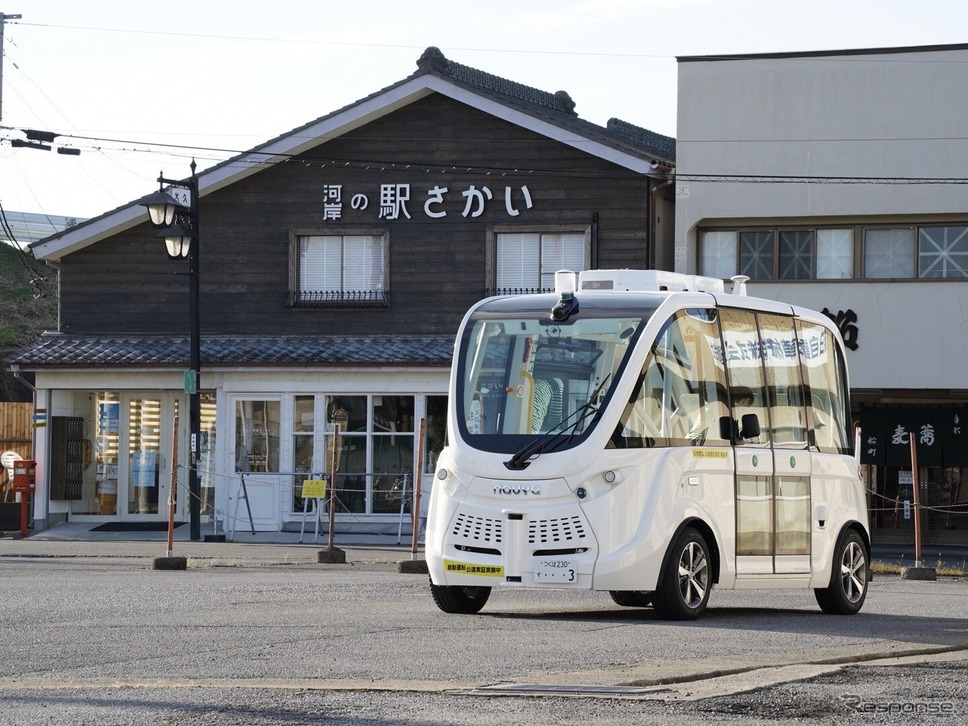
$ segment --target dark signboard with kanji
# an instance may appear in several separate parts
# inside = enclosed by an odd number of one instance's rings
[[[861,407],[860,412],[861,436],[861,463],[905,467],[911,465],[911,440],[915,442],[919,466],[961,466],[968,465],[968,408],[954,407],[925,407]]]

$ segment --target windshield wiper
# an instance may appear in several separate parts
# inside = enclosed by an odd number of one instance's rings
[[[521,470],[526,468],[532,459],[543,453],[553,450],[567,441],[571,441],[578,431],[579,425],[586,419],[598,413],[601,408],[594,404],[612,374],[608,374],[585,403],[561,421],[551,430],[536,440],[527,444],[514,454],[504,465],[510,470]],[[569,426],[568,423],[573,417],[577,417]]]

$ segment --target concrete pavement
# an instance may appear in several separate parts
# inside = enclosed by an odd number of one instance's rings
[[[0,536],[0,556],[65,557],[124,557],[150,560],[167,555],[167,531],[123,531],[115,532],[93,531],[96,524],[69,522],[55,525],[49,529],[23,538],[10,533]],[[217,542],[191,541],[187,524],[174,529],[173,555],[207,563],[232,562],[237,566],[274,564],[317,563],[317,553],[328,546],[328,535],[321,533],[317,541],[311,526],[303,536],[298,532],[252,532],[244,529],[236,531],[233,541]],[[402,561],[423,559],[422,542],[415,556],[411,551],[410,535],[382,534],[337,533],[334,540],[335,547],[346,552],[346,563],[397,563]],[[968,546],[939,545],[922,547],[922,563],[930,567],[940,566],[968,571]],[[913,544],[882,544],[874,542],[872,555],[873,561],[908,566],[915,564]]]
[[[10,533],[0,537],[0,557],[76,557],[141,559],[149,566],[153,558],[167,556],[167,531],[91,531],[96,525],[88,523],[63,523],[24,538]],[[300,532],[265,532],[237,531],[233,541],[206,542],[190,540],[189,527],[184,525],[174,529],[173,555],[202,565],[247,566],[282,565],[317,563],[318,552],[328,546],[328,537],[322,533],[317,543],[313,531],[306,532],[300,544]],[[397,562],[423,558],[422,547],[413,557],[409,536],[404,536],[400,545],[396,535],[360,534],[336,534],[333,546],[345,552],[347,564],[384,564],[396,566]]]

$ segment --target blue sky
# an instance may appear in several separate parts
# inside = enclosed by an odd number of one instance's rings
[[[363,97],[411,74],[423,49],[438,46],[449,59],[548,91],[567,90],[581,117],[602,125],[612,116],[675,137],[677,56],[907,46],[968,42],[968,4],[943,0],[577,0],[491,0],[487,3],[363,0],[352,3],[323,0],[171,0],[151,3],[126,0],[0,0],[0,12],[23,16],[5,24],[0,147],[0,200],[5,210],[85,217],[95,216],[154,190],[159,170],[172,177],[186,176],[193,153],[202,169]],[[22,137],[23,127],[60,133],[57,143],[82,149],[80,157],[11,147],[9,140]]]

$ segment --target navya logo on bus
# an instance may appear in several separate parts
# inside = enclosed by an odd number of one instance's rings
[[[498,485],[494,487],[494,494],[501,495],[541,495],[541,487],[538,485],[505,484],[503,485]]]

